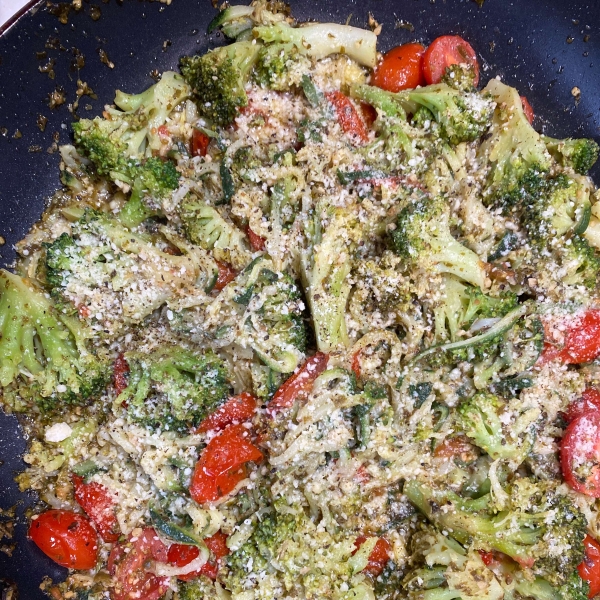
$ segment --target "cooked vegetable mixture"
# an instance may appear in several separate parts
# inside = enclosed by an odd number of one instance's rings
[[[73,124],[74,144],[61,147],[61,191],[19,247],[15,272],[0,271],[0,381],[5,409],[23,413],[31,442],[20,487],[37,491],[43,501],[31,519],[30,538],[45,554],[71,570],[65,583],[43,583],[53,599],[418,600],[582,600],[600,593],[600,194],[587,174],[599,155],[594,140],[552,139],[535,132],[531,105],[497,78],[477,90],[480,73],[474,49],[458,36],[442,36],[426,48],[414,42],[378,57],[375,32],[334,24],[298,25],[280,4],[258,0],[251,5],[226,7],[210,25],[234,41],[201,55],[181,58],[180,73],[165,72],[157,83],[138,95],[119,91],[101,116]]]

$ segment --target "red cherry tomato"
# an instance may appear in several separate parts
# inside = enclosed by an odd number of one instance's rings
[[[216,534],[203,540],[212,554],[208,561],[200,570],[178,576],[178,579],[185,581],[191,580],[199,576],[203,575],[213,580],[217,578],[218,572],[223,558],[229,554],[229,550],[226,544],[227,536],[221,532],[217,532]],[[177,544],[173,544],[168,551],[168,560],[170,564],[180,567],[187,565],[199,555],[199,549],[194,546],[188,546]]]
[[[377,113],[376,109],[369,104],[364,102],[360,102],[360,109],[362,117],[365,123],[368,128],[372,127],[377,118]]]
[[[489,566],[495,562],[495,558],[493,553],[482,550],[478,550],[479,553],[481,557],[483,563],[487,566]]]
[[[600,391],[594,388],[587,388],[579,399],[570,404],[565,415],[565,420],[569,423],[579,416],[586,413],[600,411]]]
[[[195,501],[201,504],[214,501],[231,492],[235,487],[245,476],[244,466],[248,462],[252,461],[256,462],[262,460],[262,453],[250,442],[248,430],[243,424],[229,426],[218,435],[211,440],[203,451],[195,467],[190,487],[190,494]]]
[[[295,373],[290,376],[279,388],[268,405],[268,412],[271,416],[277,411],[281,409],[290,408],[298,396],[307,392],[310,390],[315,379],[326,369],[329,358],[329,355],[319,352],[307,359],[303,366]]]
[[[596,498],[600,498],[600,412],[587,412],[577,417],[570,423],[565,431],[561,444],[561,464],[563,476],[566,482],[576,491]]]
[[[539,362],[542,364],[552,360],[559,360],[564,364],[577,364],[589,362],[600,356],[600,309],[592,309],[580,316],[575,316],[565,319],[563,323],[566,329],[564,333],[564,344],[560,347],[547,342]],[[546,340],[553,339],[546,323]]]
[[[467,459],[473,455],[474,449],[473,445],[469,442],[467,438],[463,436],[455,436],[457,437],[447,438],[434,449],[434,456],[437,458],[449,458],[458,457],[464,459],[468,463]]]
[[[89,517],[96,527],[100,535],[105,542],[112,543],[117,541],[120,534],[120,530],[115,513],[115,503],[107,488],[101,484],[94,482],[86,484],[82,477],[75,474],[71,475],[75,490],[75,499]]]
[[[534,120],[534,112],[532,107],[525,96],[520,96],[521,100],[523,111],[529,123],[532,124]]]
[[[112,600],[131,600],[143,598],[145,600],[158,600],[169,590],[169,577],[158,577],[146,570],[151,559],[164,563],[168,562],[167,548],[159,539],[154,529],[146,528],[137,535],[131,535],[128,542],[124,544],[118,544],[113,547],[108,560],[108,571],[114,576],[116,583],[111,596]]]
[[[364,122],[350,99],[339,91],[333,91],[326,94],[326,97],[333,106],[337,115],[337,119],[343,131],[350,137],[360,143],[366,143],[368,140],[368,133]]]
[[[31,522],[28,534],[30,538],[44,553],[61,566],[78,570],[86,570],[95,567],[98,555],[98,540],[96,532],[87,518],[82,515],[66,510],[50,510],[41,514]]]
[[[256,398],[247,392],[244,392],[239,395],[230,398],[214,412],[204,419],[196,430],[201,433],[213,430],[220,430],[235,422],[239,423],[247,421],[251,419],[256,411],[258,403]]]
[[[360,358],[361,350],[359,350],[353,355],[351,363],[351,369],[358,379],[359,378],[361,377],[361,369]]]
[[[382,572],[390,558],[391,547],[388,541],[384,538],[379,538],[375,546],[371,552],[368,559],[368,563],[363,572],[368,573],[375,577],[379,576]],[[354,555],[362,545],[368,538],[364,536],[359,536],[356,540],[356,549]]]
[[[128,385],[128,380],[129,366],[122,353],[121,352],[115,360],[113,367],[113,384],[116,394],[119,395]]]
[[[581,578],[589,583],[590,587],[588,597],[593,598],[600,593],[600,544],[593,538],[588,535],[584,539],[585,554],[583,562],[578,567],[578,571]]]
[[[191,153],[193,157],[199,156],[204,157],[207,153],[207,149],[210,142],[210,137],[201,131],[196,129],[195,128],[192,135],[191,146]]]
[[[423,72],[423,58],[425,51],[425,47],[418,43],[409,43],[394,48],[385,54],[382,60],[375,68],[371,78],[371,84],[378,87],[391,92],[397,92],[407,89],[413,89],[425,83]]]
[[[439,37],[433,41],[426,51],[423,57],[423,72],[427,84],[434,84],[440,82],[447,67],[456,64],[467,64],[473,66],[475,75],[474,83],[475,87],[479,81],[479,66],[476,53],[470,44],[458,36],[449,35]]]
[[[246,231],[250,245],[254,251],[264,251],[265,247],[265,239],[260,236],[253,231],[250,227],[247,227]]]
[[[215,261],[217,265],[218,269],[218,275],[217,280],[214,287],[215,290],[220,291],[229,283],[234,280],[237,275],[236,271],[229,265],[225,263],[219,261]]]

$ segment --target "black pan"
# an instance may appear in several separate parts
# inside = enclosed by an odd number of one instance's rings
[[[75,100],[78,78],[90,85],[98,98],[83,97],[78,110],[80,116],[97,115],[112,100],[115,87],[134,92],[153,84],[150,72],[176,68],[179,55],[205,51],[211,45],[223,42],[220,37],[204,35],[207,25],[215,12],[209,0],[174,0],[171,6],[139,1],[85,0],[81,12],[68,11],[69,3],[49,7],[45,1],[35,2],[0,33],[0,233],[7,243],[0,247],[0,265],[9,265],[14,258],[13,244],[20,239],[40,215],[46,198],[58,187],[58,153],[48,152],[57,136],[59,144],[68,141],[72,116],[66,106]],[[598,137],[600,109],[600,3],[590,0],[486,0],[482,8],[470,0],[323,0],[319,3],[308,0],[292,0],[293,12],[298,19],[345,22],[366,27],[369,10],[383,26],[379,47],[383,50],[414,39],[427,43],[440,34],[461,34],[476,48],[484,66],[482,81],[498,74],[528,97],[536,112],[536,126],[555,136],[573,135]],[[0,551],[0,578],[17,584],[21,600],[35,600],[45,598],[38,588],[43,576],[60,577],[65,573],[25,539],[26,523],[23,512],[36,500],[29,495],[19,493],[13,478],[25,466],[20,458],[26,447],[15,418],[0,414],[0,508],[18,507],[14,540],[0,539],[0,548],[18,542],[11,557]],[[50,111],[47,96],[59,86],[65,89],[66,103]],[[39,68],[47,68],[48,60],[53,60],[53,79]],[[85,67],[77,70],[77,50],[84,56]],[[48,119],[43,132],[38,125],[38,116]],[[0,512],[0,537],[5,518]],[[105,63],[100,60],[101,50],[106,53]]]

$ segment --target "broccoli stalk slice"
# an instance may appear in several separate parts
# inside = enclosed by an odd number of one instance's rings
[[[358,63],[371,68],[375,66],[377,61],[377,54],[376,47],[377,37],[373,32],[358,28],[333,23],[317,24],[311,24],[299,27],[292,27],[286,23],[281,22],[271,25],[254,27],[253,35],[267,44],[271,43],[290,42],[294,43],[299,52],[318,60],[337,53],[342,53],[347,55]]]
[[[249,26],[242,29],[244,30],[249,28],[251,29],[253,25],[253,21],[249,18],[254,14],[254,8],[250,6],[240,5],[233,5],[222,10],[212,19],[207,28],[207,33],[210,34],[218,28],[221,28],[226,25],[231,26],[235,21],[239,21],[245,25],[249,24]],[[226,31],[225,33],[230,37],[237,37],[235,36],[230,36]]]
[[[555,160],[564,166],[572,168],[577,173],[584,175],[592,168],[597,161],[599,153],[599,146],[594,140],[585,138],[579,139],[557,139],[546,136],[541,136],[548,150]]]

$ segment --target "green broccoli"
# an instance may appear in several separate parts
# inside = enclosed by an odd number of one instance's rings
[[[562,267],[566,270],[563,280],[567,285],[581,285],[591,290],[596,288],[600,280],[600,253],[593,247],[589,243],[586,238],[576,235],[566,241],[564,245],[556,250],[561,258]]]
[[[175,597],[178,600],[221,600],[222,596],[216,588],[214,582],[204,575],[201,575],[188,582],[178,582],[179,590]]]
[[[581,562],[584,556],[583,540],[586,534],[587,520],[568,496],[561,495],[556,489],[556,482],[535,482],[525,477],[514,482],[507,492],[508,499],[505,507],[498,511],[490,494],[477,499],[464,499],[448,489],[440,490],[414,480],[405,484],[404,493],[415,506],[433,523],[461,544],[472,544],[478,549],[499,551],[531,569],[533,573],[546,579],[554,586],[563,585]]]
[[[333,208],[322,218],[319,206],[311,217],[305,221],[305,233],[308,243],[301,256],[301,266],[303,283],[311,311],[318,349],[323,352],[327,352],[348,346],[349,341],[346,323],[346,310],[351,288],[348,278],[354,263],[354,253],[363,234],[363,228],[354,213],[341,208]]]
[[[563,166],[572,168],[575,172],[584,175],[591,169],[598,159],[599,151],[599,146],[593,139],[572,139],[568,138],[563,140],[551,138],[547,136],[542,136],[542,139],[551,155]]]
[[[396,227],[390,233],[389,240],[392,251],[401,256],[410,267],[421,268],[426,272],[441,273],[449,273],[480,288],[484,288],[487,276],[485,265],[475,253],[454,239],[450,231],[448,205],[444,198],[422,195],[417,199],[410,203],[401,210],[396,220]]]
[[[253,76],[255,81],[260,85],[275,90],[284,91],[301,84],[302,78],[310,70],[311,62],[297,47],[293,42],[286,43],[275,43],[262,47],[259,52]]]
[[[476,74],[473,65],[464,63],[462,64],[453,64],[445,68],[441,81],[448,86],[460,91],[471,92],[475,90],[475,80]]]
[[[194,97],[200,114],[215,125],[226,126],[234,120],[239,110],[248,104],[248,100],[245,90],[245,84],[249,79],[261,46],[255,42],[243,41],[214,49],[203,55],[182,57],[180,63],[180,69],[183,76],[192,88]]]
[[[333,54],[342,53],[347,55],[358,63],[371,68],[375,66],[377,59],[376,45],[377,37],[373,32],[366,30],[349,26],[332,23],[313,23],[298,27],[293,27],[283,22],[278,22],[271,25],[254,27],[253,36],[266,44],[281,43],[287,44],[292,43],[300,53],[304,54],[313,59],[321,59]]]
[[[217,29],[221,29],[226,36],[230,38],[237,38],[242,34],[250,31],[254,25],[253,15],[255,7],[242,5],[228,6],[222,10],[212,19],[207,28],[208,35]]]
[[[521,574],[517,573],[514,580],[514,589],[520,597],[535,600],[587,600],[590,586],[588,582],[582,579],[576,571],[567,575],[567,581],[559,586],[553,585],[543,578],[537,577],[532,581]]]
[[[482,165],[489,164],[489,173],[487,179],[487,186],[484,192],[484,200],[486,204],[510,209],[520,198],[523,187],[528,187],[535,195],[535,187],[551,166],[551,157],[542,138],[530,125],[523,111],[522,104],[518,91],[502,83],[496,79],[492,79],[483,91],[491,96],[497,105],[493,115],[489,136],[483,141],[478,152],[478,157]]]
[[[151,352],[126,352],[125,357],[130,369],[128,385],[116,400],[117,405],[126,404],[128,417],[133,421],[150,428],[181,433],[187,433],[191,427],[197,426],[208,414],[212,412],[228,397],[230,390],[226,369],[222,360],[212,351],[196,352],[176,346],[163,346]]]
[[[215,264],[201,249],[192,247],[167,228],[161,230],[166,240],[183,254],[175,255],[164,250],[149,237],[129,231],[112,215],[88,209],[80,220],[73,224],[71,234],[64,233],[52,243],[46,245],[46,280],[52,295],[77,307],[91,322],[99,324],[106,333],[115,333],[125,323],[137,323],[170,299],[179,296],[185,288],[205,287],[202,282],[214,277]]]
[[[58,310],[44,292],[38,289],[29,281],[1,269],[0,274],[0,353],[2,357],[0,369],[0,382],[5,397],[16,409],[21,409],[23,401],[34,400],[43,412],[50,412],[64,405],[85,405],[102,393],[110,377],[110,369],[86,349],[86,340],[89,334],[79,320]]]
[[[531,450],[536,436],[536,425],[541,415],[539,409],[534,408],[515,414],[506,403],[497,396],[488,391],[481,391],[459,405],[457,413],[457,424],[467,436],[493,459],[504,459],[509,461],[515,468],[521,464]]]
[[[189,195],[179,206],[179,216],[188,239],[213,254],[216,260],[231,264],[236,269],[242,269],[250,263],[252,256],[246,236],[231,222],[225,219],[217,209],[194,196]]]

